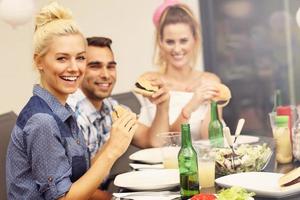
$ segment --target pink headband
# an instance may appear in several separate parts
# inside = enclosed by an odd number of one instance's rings
[[[169,7],[174,5],[179,4],[179,1],[175,0],[165,0],[165,2],[158,7],[155,11],[153,15],[153,19],[152,19],[155,26],[157,27],[159,25],[159,21],[161,16],[165,9]]]

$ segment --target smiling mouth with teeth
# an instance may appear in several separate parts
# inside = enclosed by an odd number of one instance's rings
[[[109,83],[97,83],[98,86],[101,87],[107,88],[110,87],[111,84]]]
[[[62,79],[66,81],[76,81],[78,78],[78,76],[61,76],[61,80]]]

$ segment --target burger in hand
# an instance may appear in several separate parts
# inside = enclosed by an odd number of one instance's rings
[[[147,96],[151,96],[156,92],[157,92],[159,88],[157,87],[159,86],[153,86],[151,83],[151,81],[142,76],[136,81],[134,91],[135,92],[142,95]]]
[[[218,96],[214,97],[214,99],[213,100],[217,102],[219,106],[223,107],[227,105],[229,103],[231,96],[231,92],[230,90],[226,85],[222,84],[217,84],[216,86],[218,90],[219,94]]]
[[[127,112],[132,112],[128,110],[127,109],[120,105],[117,105],[113,107],[112,118],[113,122],[114,122],[124,114]]]

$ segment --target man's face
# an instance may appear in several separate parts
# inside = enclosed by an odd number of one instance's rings
[[[101,101],[105,98],[110,96],[116,81],[116,63],[114,59],[114,56],[111,50],[107,47],[103,47],[87,46],[87,64],[86,71],[81,87],[82,90],[87,97],[92,103],[94,102]]]

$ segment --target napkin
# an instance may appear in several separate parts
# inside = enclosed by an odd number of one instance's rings
[[[149,169],[161,169],[165,168],[163,166],[163,164],[143,164],[133,163],[129,163],[129,164],[132,168],[136,170]]]
[[[172,200],[180,197],[180,196],[179,192],[164,191],[160,192],[155,192],[149,191],[151,192],[137,192],[119,193],[113,193],[113,196],[119,198],[123,198],[135,200]]]

